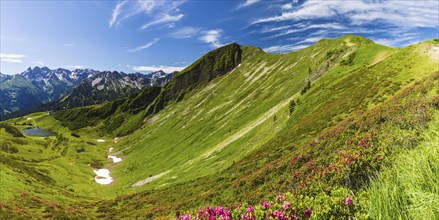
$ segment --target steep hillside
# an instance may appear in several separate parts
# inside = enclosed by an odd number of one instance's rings
[[[131,133],[140,127],[144,123],[144,119],[161,110],[171,102],[176,102],[180,100],[187,94],[194,89],[204,86],[210,81],[223,74],[235,67],[241,62],[241,54],[244,53],[244,59],[248,58],[262,52],[261,50],[249,46],[243,47],[237,44],[231,44],[210,52],[196,61],[191,65],[173,77],[171,81],[162,88],[158,97],[152,97],[152,103],[148,103],[147,108],[142,111],[130,111],[132,115],[118,114],[113,114],[103,122],[102,128],[103,132],[120,136]],[[67,115],[81,115],[76,112],[81,110],[72,109],[55,113],[54,117],[61,121],[66,125],[71,124],[79,125],[74,127],[68,126],[73,130],[91,125],[81,117],[77,118],[70,117],[66,118]],[[138,96],[140,97],[131,97],[121,101],[128,103],[134,103],[142,99],[149,91]],[[99,115],[99,109],[92,114]],[[125,112],[129,109],[126,109],[122,112]]]
[[[425,143],[424,134],[437,130],[439,61],[435,52],[439,46],[437,41],[429,41],[399,49],[388,48],[361,37],[349,35],[332,40],[324,39],[305,49],[285,54],[269,54],[255,48],[232,44],[210,52],[176,75],[165,87],[143,89],[142,93],[104,104],[61,111],[48,115],[39,113],[7,121],[0,133],[4,136],[0,174],[6,186],[1,192],[6,202],[0,203],[2,217],[25,216],[56,218],[72,217],[111,218],[143,218],[168,219],[175,216],[176,211],[197,215],[197,209],[209,206],[237,207],[227,211],[234,219],[243,216],[260,218],[267,215],[296,215],[300,218],[327,219],[336,216],[342,218],[366,218],[375,214],[369,211],[369,202],[377,200],[367,196],[368,184],[404,150],[412,150]],[[16,138],[17,132],[29,124],[58,132],[58,136],[46,138],[24,137]],[[110,185],[101,185],[94,182],[92,169],[108,168],[114,180]],[[123,160],[115,164],[105,157],[110,154]],[[201,212],[209,214],[211,209],[207,208]],[[23,174],[16,171],[25,166]]]
[[[164,87],[163,91],[155,102],[153,106],[150,107],[150,112],[157,112],[164,108],[168,102],[183,99],[184,95],[200,84],[206,83],[217,77],[226,73],[236,67],[241,62],[242,50],[241,46],[235,43],[234,43],[212,51],[204,56],[175,76],[175,80]]]

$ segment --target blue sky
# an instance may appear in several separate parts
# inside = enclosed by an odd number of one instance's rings
[[[228,43],[235,42],[244,45],[251,45],[262,48],[267,52],[280,53],[301,49],[323,38],[333,38],[348,34],[362,35],[387,46],[400,47],[428,39],[438,38],[439,18],[439,4],[437,0],[399,1],[342,1],[262,0],[210,0],[136,1],[7,1],[1,0],[1,73],[12,74],[22,72],[30,66],[46,66],[50,68],[91,68],[99,70],[112,70],[128,72],[147,72],[162,69],[168,72],[182,69],[207,52]]]

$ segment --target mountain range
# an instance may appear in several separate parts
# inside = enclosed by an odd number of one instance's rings
[[[360,36],[347,35],[334,39],[323,39],[304,49],[283,54],[269,54],[259,48],[232,43],[209,52],[178,73],[162,87],[150,86],[125,97],[99,104],[58,110],[51,113],[38,112],[0,122],[0,177],[2,186],[0,192],[0,218],[101,219],[374,219],[437,219],[439,164],[438,142],[439,124],[439,39],[428,40],[402,48],[387,47]],[[32,137],[27,134],[29,127],[57,133],[41,137]],[[97,86],[109,76],[104,74],[88,82]]]
[[[16,116],[22,114],[38,110],[52,110],[62,108],[69,108],[101,103],[130,95],[134,93],[139,92],[142,88],[152,86],[161,86],[168,82],[175,73],[166,74],[162,71],[153,72],[148,74],[133,73],[127,74],[122,72],[112,71],[98,71],[90,69],[77,69],[72,71],[60,68],[52,70],[46,67],[34,67],[33,69],[29,67],[27,70],[19,74],[11,75],[0,74],[0,92],[1,96],[0,111],[0,118],[12,113],[8,117]]]

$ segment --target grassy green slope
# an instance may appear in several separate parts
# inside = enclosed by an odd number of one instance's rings
[[[394,96],[404,90],[425,81],[429,75],[438,70],[438,64],[431,54],[434,42],[429,42],[402,49],[393,49],[374,44],[365,38],[348,36],[332,40],[323,40],[303,50],[286,54],[266,54],[256,50],[249,56],[245,56],[248,50],[244,49],[240,56],[247,57],[237,67],[225,75],[210,79],[188,89],[156,114],[148,116],[148,109],[123,115],[120,107],[109,111],[115,114],[105,121],[87,108],[111,108],[103,106],[81,108],[98,118],[88,127],[78,126],[81,138],[75,141],[68,128],[64,128],[50,116],[41,115],[39,123],[45,127],[65,131],[65,137],[71,142],[67,156],[43,164],[48,166],[48,176],[56,180],[54,186],[61,188],[69,184],[77,194],[65,196],[76,201],[81,201],[80,195],[97,195],[107,198],[125,194],[114,199],[95,204],[99,209],[89,210],[88,204],[74,204],[79,214],[94,216],[140,217],[167,215],[175,209],[186,209],[201,205],[228,205],[244,200],[257,203],[260,197],[265,197],[289,190],[292,172],[309,174],[305,165],[311,158],[323,167],[339,160],[340,151],[347,152],[346,143],[356,142],[369,132],[371,126],[379,125],[373,129],[396,133],[398,124],[383,123],[384,129],[374,115],[399,113],[384,106],[397,106]],[[121,128],[141,125],[140,129],[114,143],[99,144],[86,156],[76,153],[71,146],[82,146],[87,140],[94,140],[107,133],[93,127],[110,125],[113,117],[123,117]],[[97,160],[97,165],[109,167],[116,182],[104,187],[93,183],[91,168],[86,165]],[[337,175],[329,177],[322,194],[312,190],[310,194],[300,190],[295,191],[301,195],[321,195],[343,186],[343,177]],[[123,158],[122,162],[114,166],[105,161],[106,150],[114,146],[117,155]],[[75,169],[75,178],[68,182],[56,176],[70,169]],[[358,167],[350,179],[363,180],[362,175],[372,175],[369,171],[362,172]],[[66,112],[55,116],[73,119],[85,115],[75,108],[75,117]],[[16,176],[25,176],[15,173],[2,173],[10,186]],[[364,186],[359,182],[348,185],[347,190],[353,190]],[[368,167],[378,170],[381,164],[365,161]],[[295,156],[301,156],[300,162],[292,165],[288,162]],[[384,151],[383,156],[389,156],[388,145],[384,145],[379,149]],[[147,179],[151,181],[135,188],[131,185]],[[289,109],[292,99],[298,103],[291,114]],[[309,80],[312,86],[304,93],[300,93]],[[1,192],[16,198],[11,188]],[[29,201],[17,199],[14,204],[25,204]],[[373,157],[382,153],[373,151],[369,156]],[[403,134],[423,131],[418,129]],[[425,86],[427,91],[432,91],[432,87]],[[115,135],[103,137],[111,140]],[[413,107],[409,102],[404,107]],[[27,189],[34,193],[37,189]],[[42,196],[50,192],[42,191]],[[420,93],[418,88],[413,93]],[[3,210],[11,210],[9,206]]]
[[[404,219],[439,219],[439,186],[438,182],[439,176],[439,167],[438,128],[434,128],[436,132],[432,132],[420,145],[417,149],[404,151],[395,158],[395,164],[381,174],[377,180],[372,182],[371,186],[364,192],[369,198],[369,215],[375,219],[389,219],[393,218]],[[436,124],[439,123],[436,118]]]
[[[285,165],[282,160],[287,163],[292,156],[307,152],[311,154],[306,157],[328,162],[337,155],[344,147],[342,143],[336,142],[332,145],[322,144],[318,151],[310,151],[305,147],[307,143],[329,128],[336,125],[349,115],[353,115],[370,110],[372,115],[374,107],[379,105],[406,87],[412,85],[414,80],[419,80],[437,70],[437,62],[428,55],[424,54],[424,50],[431,51],[432,46],[428,44],[422,44],[399,50],[390,49],[377,45],[365,45],[358,47],[358,60],[354,59],[354,66],[337,66],[317,80],[309,91],[300,97],[301,103],[290,117],[286,127],[277,138],[272,139],[259,150],[234,165],[212,181],[199,180],[197,184],[208,185],[204,187],[197,185],[193,187],[202,192],[190,191],[198,195],[188,200],[194,202],[187,204],[200,203],[194,198],[214,199],[219,197],[221,201],[236,200],[235,195],[239,198],[257,199],[261,194],[254,192],[264,192],[268,186],[280,189],[276,176],[289,175],[284,173]],[[234,160],[222,162],[223,154],[229,150],[230,154],[229,158],[239,158],[242,151],[256,148],[266,142],[251,142],[252,135],[260,129],[260,135],[255,137],[260,138],[262,134],[272,134],[274,129],[269,125],[264,128],[262,123],[261,127],[257,127],[247,134],[249,138],[244,137],[231,143],[213,158],[199,158],[211,150],[198,152],[194,149],[199,155],[188,157],[193,166],[207,172],[213,166],[212,173],[216,173]],[[173,174],[174,170],[164,176],[150,183],[151,187],[160,186],[167,183],[178,182],[179,175]],[[160,158],[160,151],[156,150],[153,156],[149,156],[148,147],[142,147],[144,153],[138,153],[138,158],[142,157],[150,160],[155,157]],[[156,165],[147,163],[158,170],[148,175],[155,175],[170,170],[170,167]],[[122,169],[126,172],[133,163],[122,164],[115,170],[117,175],[124,175],[117,169]],[[266,112],[276,104],[267,104],[267,100],[260,100],[263,104],[258,108],[266,107],[261,112]],[[167,120],[177,120],[185,110],[182,108],[177,111],[173,112],[177,117]],[[208,137],[196,136],[196,140],[202,140],[203,146],[208,145]],[[180,157],[184,157],[192,149],[186,149],[176,153]],[[281,100],[278,95],[272,95],[269,100],[275,102]],[[165,119],[159,123],[160,113],[156,122],[163,127],[166,123]],[[189,179],[198,171],[187,171]],[[244,117],[255,110],[251,109],[244,115],[239,115],[238,119]],[[304,84],[291,93],[293,98]],[[182,139],[176,138],[167,143],[178,143]],[[277,124],[282,117],[280,110],[277,114]],[[274,123],[274,114],[266,124]],[[151,143],[160,137],[156,137],[143,143]],[[184,168],[187,162],[183,160],[179,169]],[[164,131],[174,130],[176,128],[167,127]],[[351,137],[353,142],[356,138],[362,139],[356,135]],[[205,129],[206,124],[199,123],[200,127]],[[160,150],[172,155],[172,153],[162,148]],[[214,162],[224,165],[220,169]],[[211,187],[215,188],[207,191],[199,189],[207,189]],[[354,129],[346,132],[359,132]],[[162,128],[155,127],[154,132]],[[346,140],[346,136],[337,138]],[[284,113],[288,114],[287,109],[283,109]],[[152,170],[144,166],[144,170]],[[182,205],[188,201],[183,199]],[[127,152],[129,158],[132,152]],[[193,142],[191,148],[197,144]],[[256,88],[262,88],[259,84]],[[159,142],[153,142],[159,144],[165,146]],[[175,122],[171,125],[177,126]],[[179,187],[173,189],[178,191]],[[286,55],[291,56],[295,53]]]
[[[307,80],[315,79],[322,69],[332,66],[341,61],[345,55],[354,51],[357,47],[352,48],[346,45],[345,39],[339,39],[335,42],[331,41],[323,41],[316,45],[299,52],[283,55],[265,54],[261,53],[241,63],[241,65],[223,77],[213,80],[202,89],[188,93],[181,102],[172,104],[161,112],[148,120],[144,127],[129,138],[121,141],[127,161],[116,167],[115,174],[119,180],[114,184],[122,190],[127,189],[132,191],[129,186],[143,179],[166,172],[167,175],[143,186],[149,188],[169,184],[186,182],[199,177],[216,173],[228,167],[258,148],[272,138],[284,127],[289,115],[288,105],[293,97],[298,96],[299,92],[305,85]],[[355,65],[344,68],[351,69],[360,66]],[[316,70],[309,73],[308,68]],[[168,136],[172,132],[172,139]],[[385,46],[380,49],[386,50]]]

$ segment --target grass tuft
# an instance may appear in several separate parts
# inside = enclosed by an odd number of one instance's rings
[[[439,140],[437,131],[428,140],[424,142],[417,148],[413,150],[403,152],[395,159],[395,163],[390,168],[383,172],[375,181],[371,182],[370,187],[366,190],[369,197],[369,214],[372,219],[439,219],[439,148],[438,146]]]

